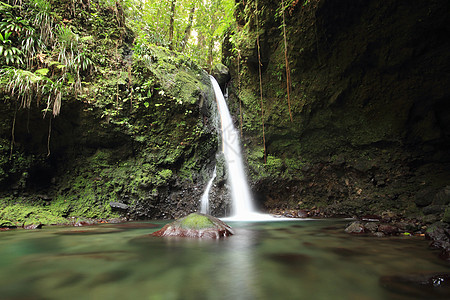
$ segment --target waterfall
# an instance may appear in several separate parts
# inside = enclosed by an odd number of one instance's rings
[[[218,84],[214,77],[210,76],[214,90],[218,107],[218,111],[220,116],[222,139],[222,149],[227,167],[228,175],[228,180],[231,190],[232,201],[231,218],[238,220],[250,220],[262,215],[256,212],[254,208],[243,165],[238,131],[234,127],[226,102],[219,85]]]
[[[206,188],[202,196],[201,201],[201,210],[200,212],[205,214],[209,214],[209,193],[212,186],[213,180],[215,179],[216,175],[216,168],[215,166],[213,174],[209,182],[208,183]]]

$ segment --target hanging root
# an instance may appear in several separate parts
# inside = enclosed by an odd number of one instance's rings
[[[12,160],[13,150],[15,142],[15,126],[17,114],[17,108],[18,110],[17,104],[17,100],[15,104],[15,109],[13,119],[11,134],[10,154],[9,159],[10,160]]]
[[[256,0],[256,9],[255,16],[256,14],[257,35],[256,34],[257,42],[258,58],[259,76],[260,90],[261,110],[261,114],[262,130],[263,138],[264,158],[264,164],[268,163],[267,162],[266,147],[265,135],[264,114],[263,98],[262,85],[262,73],[261,68],[262,64],[261,63],[260,46],[259,39],[259,33],[258,12],[258,3]]]
[[[47,142],[47,157],[49,157],[51,153],[50,148],[51,131],[52,117],[53,116],[50,116],[49,123],[48,135]]]
[[[282,13],[283,29],[284,41],[285,51],[284,53],[285,57],[286,75],[287,95],[288,107],[291,123],[293,120],[290,102],[290,69],[288,60],[287,39],[286,33],[285,12],[285,5],[284,0],[282,2]]]
[[[242,109],[242,103],[240,95],[241,86],[240,71],[240,50],[238,50],[238,91],[239,105],[240,123],[240,130],[241,138],[243,138],[243,126]]]

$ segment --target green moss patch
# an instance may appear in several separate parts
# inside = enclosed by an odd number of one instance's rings
[[[205,215],[197,213],[193,213],[184,218],[179,220],[181,228],[192,229],[202,229],[214,227],[214,223],[211,221],[207,215]]]
[[[36,224],[54,225],[59,224],[69,224],[68,220],[54,213],[51,209],[42,207],[22,204],[16,204],[3,208],[0,212],[0,226],[18,226]]]

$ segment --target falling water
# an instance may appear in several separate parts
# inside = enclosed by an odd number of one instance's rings
[[[222,142],[223,151],[228,171],[228,181],[231,189],[232,201],[232,213],[231,218],[237,220],[252,220],[264,218],[265,215],[257,213],[253,205],[243,165],[238,132],[234,127],[232,121],[227,105],[221,90],[215,78],[210,75],[217,102],[221,122]]]
[[[214,171],[212,176],[209,182],[208,183],[206,188],[202,196],[201,201],[201,210],[200,212],[205,214],[209,214],[209,193],[212,186],[213,180],[215,179],[216,175],[216,168],[214,168]]]

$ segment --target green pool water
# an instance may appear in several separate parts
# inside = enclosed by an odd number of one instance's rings
[[[437,258],[436,252],[427,249],[428,242],[419,237],[401,237],[379,238],[346,235],[343,231],[348,220],[308,220],[304,221],[241,223],[230,223],[235,232],[234,236],[221,240],[195,240],[183,238],[155,238],[148,235],[162,227],[166,222],[148,222],[111,225],[107,224],[88,227],[45,227],[41,230],[30,231],[20,230],[0,232],[0,299],[363,299],[411,299],[424,297],[426,291],[415,296],[415,291],[393,291],[382,286],[379,279],[384,276],[440,272],[450,272],[449,265]]]

